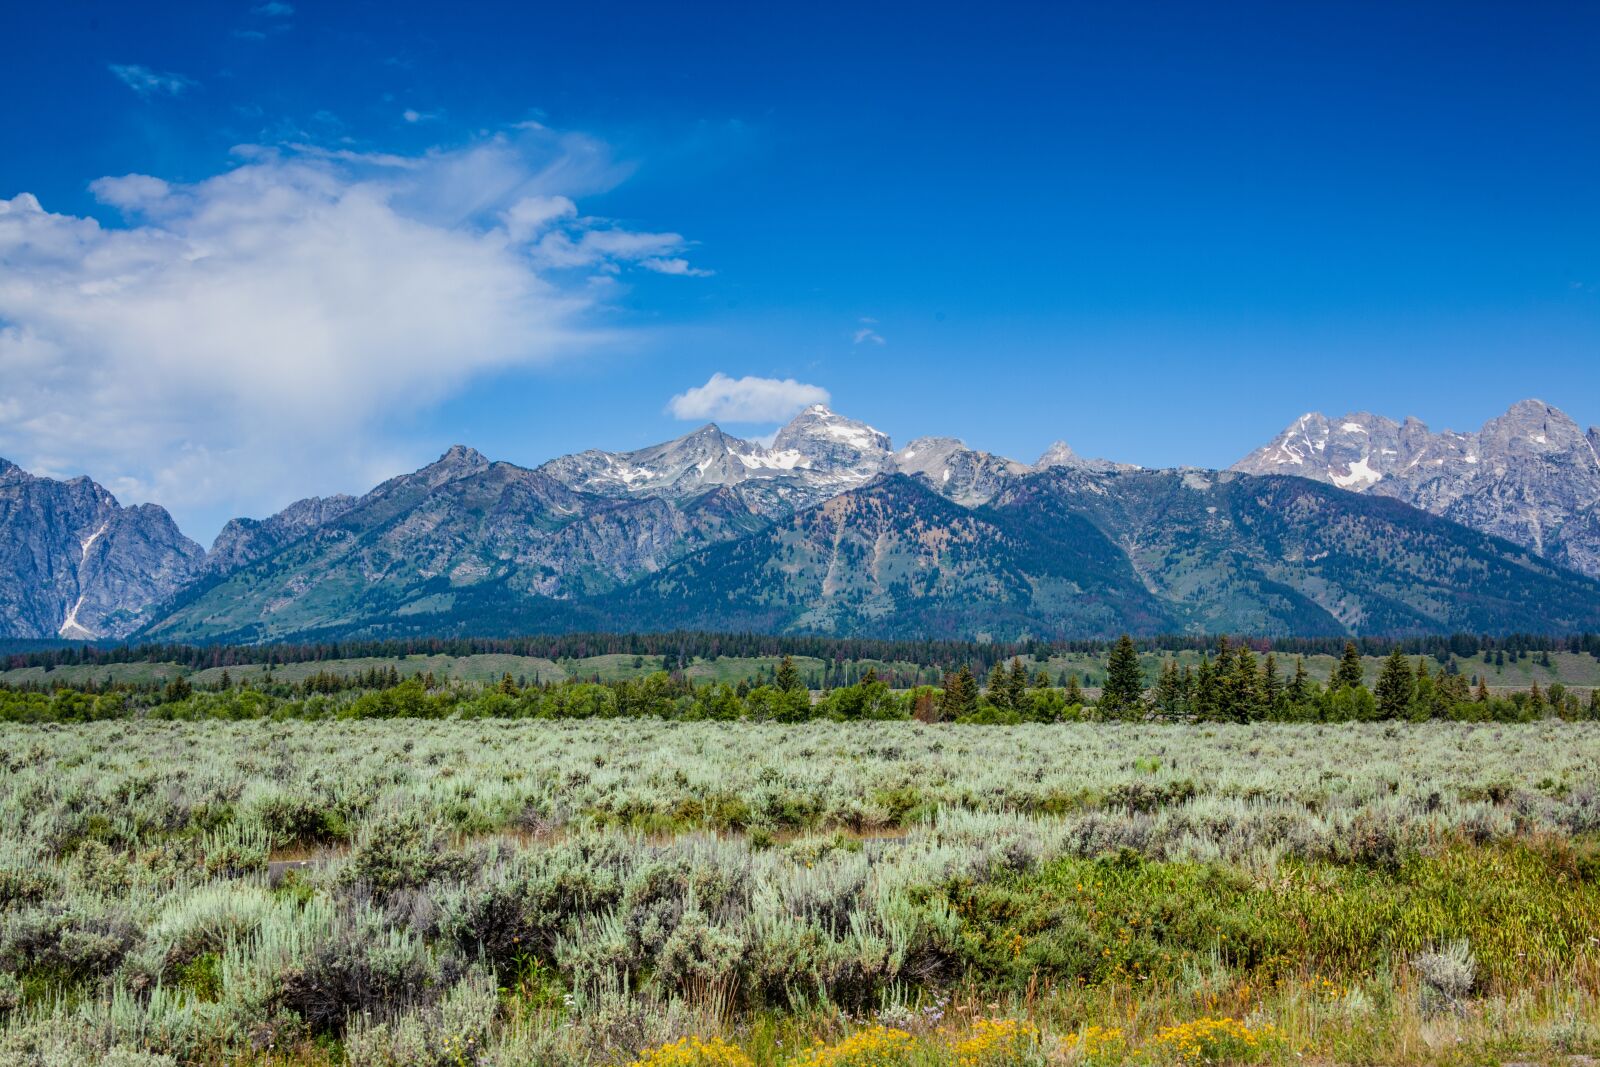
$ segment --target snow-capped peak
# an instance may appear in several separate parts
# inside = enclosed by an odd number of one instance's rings
[[[837,414],[823,405],[817,404],[804,409],[779,431],[774,440],[773,450],[794,450],[827,462],[838,462],[845,459],[844,450],[852,451],[857,457],[887,454],[892,448],[889,437],[866,423]]]

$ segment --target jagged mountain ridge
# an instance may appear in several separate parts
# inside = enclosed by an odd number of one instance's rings
[[[1506,538],[1591,577],[1600,576],[1600,427],[1584,431],[1560,410],[1537,400],[1524,400],[1471,434],[1447,430],[1435,433],[1414,417],[1401,423],[1361,411],[1336,420],[1315,412],[1301,416],[1274,440],[1233,465],[1234,470],[1258,474],[1290,474],[1325,482],[1352,491],[1391,496],[1478,530]]]
[[[714,487],[736,487],[758,513],[773,516],[788,514],[864,484],[881,474],[899,472],[924,476],[937,491],[968,506],[988,501],[1006,482],[1037,468],[970,448],[955,438],[924,437],[895,452],[890,437],[869,425],[815,405],[804,410],[777,432],[770,446],[736,438],[711,423],[673,441],[622,453],[590,450],[551,460],[537,469],[575,490],[605,496],[657,496],[684,501]],[[1084,460],[1059,441],[1041,459],[1041,464],[1107,468],[1123,466],[1100,460]]]
[[[0,635],[31,638],[58,637],[85,639],[126,636],[148,621],[148,606],[172,595],[199,574],[205,550],[182,535],[166,510],[151,504],[123,508],[111,493],[85,476],[63,481],[33,475],[0,458]]]
[[[1299,478],[1207,471],[1097,472],[1057,468],[1028,474],[988,505],[967,509],[938,494],[922,478],[890,473],[739,538],[697,550],[632,583],[592,597],[560,600],[527,596],[508,579],[489,580],[457,589],[448,609],[376,616],[356,631],[325,627],[300,637],[526,633],[571,630],[708,628],[915,637],[1017,638],[1193,631],[1298,634],[1494,632],[1583,630],[1600,624],[1600,584],[1549,563],[1527,550],[1384,497],[1363,497]]]
[[[1583,628],[1600,613],[1600,583],[1572,574],[1515,544],[1431,515],[1391,498],[1359,496],[1292,477],[1258,476],[1196,469],[1099,472],[1055,469],[1019,482],[988,506],[1019,521],[1042,527],[1070,515],[1089,522],[1124,553],[1146,589],[1168,606],[1182,629],[1210,632],[1339,634]]]
[[[735,491],[719,486],[679,505],[657,495],[618,499],[574,491],[544,472],[490,461],[474,450],[457,446],[426,468],[385,482],[323,524],[267,555],[180,594],[145,634],[159,639],[217,632],[255,640],[341,627],[359,627],[369,618],[448,612],[461,590],[485,583],[502,583],[522,598],[578,599],[606,591],[707,544],[745,534],[765,524]]]
[[[76,597],[76,583],[60,580],[61,560],[43,566],[15,562],[0,607],[0,636],[120,637],[147,623],[153,603],[171,599],[168,614],[234,598],[233,606],[209,612],[215,622],[262,626],[261,632],[280,632],[280,625],[343,624],[343,614],[311,607],[340,588],[352,596],[361,583],[389,583],[397,558],[415,565],[415,580],[361,601],[372,610],[399,610],[410,605],[417,585],[509,575],[531,595],[570,598],[595,594],[649,573],[692,550],[743,534],[905,465],[963,504],[980,503],[1028,467],[941,438],[937,456],[894,452],[887,434],[818,406],[801,412],[766,446],[727,435],[713,424],[650,448],[621,453],[585,452],[555,459],[532,471],[501,464],[517,484],[486,528],[468,529],[473,511],[425,501],[427,494],[497,466],[471,448],[456,446],[422,470],[388,481],[362,497],[306,498],[265,519],[237,518],[226,524],[206,553],[185,539],[174,560],[150,558],[147,582],[124,573],[113,587]],[[65,497],[11,540],[30,543],[57,525],[77,529],[86,521]],[[238,615],[264,574],[286,570],[284,581],[247,622]],[[181,539],[164,510],[149,513],[163,527],[158,543]],[[104,518],[116,507],[107,492],[84,479],[101,501],[92,512]],[[340,555],[359,530],[378,539]],[[396,502],[419,513],[390,526]],[[541,504],[517,503],[521,491]]]
[[[230,573],[272,553],[341,515],[357,502],[356,496],[337,494],[326,498],[312,497],[297,501],[267,519],[236,518],[229,521],[219,533],[206,555],[202,569],[207,575]]]
[[[1058,441],[1032,465],[975,450],[952,438],[920,437],[896,451],[885,434],[819,406],[802,412],[767,444],[738,439],[711,425],[648,449],[566,455],[532,470],[490,460],[463,445],[358,497],[308,498],[265,520],[232,520],[203,557],[193,545],[149,587],[124,582],[123,600],[107,611],[86,594],[73,626],[92,618],[97,628],[68,633],[119,636],[135,627],[157,638],[258,640],[315,634],[396,632],[407,627],[499,626],[499,617],[543,628],[589,625],[648,627],[704,611],[704,601],[651,602],[644,589],[717,546],[738,545],[730,560],[746,559],[758,537],[845,514],[885,515],[872,539],[875,574],[920,558],[939,580],[889,590],[850,571],[856,526],[839,522],[833,578],[826,590],[775,580],[771,597],[748,588],[739,606],[722,605],[696,625],[919,632],[1081,631],[1145,626],[1295,632],[1436,629],[1451,620],[1476,629],[1510,624],[1498,586],[1479,591],[1401,559],[1379,567],[1394,586],[1388,594],[1362,583],[1347,604],[1322,597],[1329,565],[1232,540],[1216,511],[1196,510],[1201,482],[1220,493],[1233,476],[1203,471],[1151,471],[1078,456]],[[1476,435],[1431,435],[1415,421],[1402,426],[1364,415],[1365,447],[1350,447],[1357,430],[1310,415],[1253,458],[1335,486],[1373,480],[1368,498],[1397,496],[1405,471],[1447,465],[1426,460],[1516,451],[1523,436],[1566,457],[1575,454],[1570,420],[1547,408],[1538,426],[1524,403]],[[918,555],[892,526],[921,529],[927,517],[857,496],[871,489],[951,517],[936,540],[966,530],[1002,568],[986,578],[976,557]],[[1600,520],[1592,509],[1565,513],[1553,537],[1516,539],[1542,549],[1600,541]],[[1401,540],[1442,561],[1496,553],[1413,531]],[[74,604],[35,596],[28,633],[61,633]],[[1445,517],[1472,523],[1476,487],[1506,487],[1499,462],[1497,476],[1450,495]],[[1525,577],[1484,557],[1473,564],[1509,589]],[[779,610],[789,596],[802,596],[811,607],[791,619]],[[1555,589],[1547,599],[1572,619],[1582,615]],[[0,604],[19,618],[20,581]],[[1437,491],[1453,485],[1435,477],[1414,480]],[[806,538],[794,534],[784,551],[799,553]],[[1140,517],[1167,499],[1155,523]],[[0,627],[23,628],[0,613]],[[1270,526],[1257,514],[1245,526]],[[1431,581],[1444,592],[1421,595]],[[1468,607],[1452,615],[1452,597]],[[1207,503],[1226,514],[1231,502]]]

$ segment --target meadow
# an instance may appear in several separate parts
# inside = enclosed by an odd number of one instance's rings
[[[20,1064],[351,1064],[363,1067],[566,1064],[846,1067],[861,1065],[1582,1062],[1600,1043],[1600,723],[1543,718],[1533,722],[1167,723],[676,722],[651,719],[452,719],[9,722],[0,737],[0,1060]]]

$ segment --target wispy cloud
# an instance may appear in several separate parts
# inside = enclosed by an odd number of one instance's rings
[[[109,71],[142,98],[149,98],[153,96],[178,96],[199,85],[196,81],[181,74],[155,71],[145,66],[134,64],[108,64]]]
[[[654,257],[641,260],[638,264],[645,269],[661,274],[681,276],[708,277],[714,275],[714,271],[694,267],[687,260],[680,257]]]
[[[810,405],[828,403],[831,395],[825,388],[792,380],[747,376],[735,379],[716,371],[704,385],[691,388],[671,398],[667,409],[677,419],[759,423],[785,420]]]
[[[291,4],[274,0],[264,3],[251,8],[252,13],[260,16],[272,18],[284,18],[291,17],[296,10]]]
[[[405,155],[242,145],[239,165],[202,181],[183,183],[137,174],[99,179],[90,188],[106,209],[102,218],[53,213],[28,193],[0,202],[0,455],[40,470],[90,471],[131,500],[160,500],[182,516],[218,506],[253,515],[287,501],[311,468],[340,484],[358,487],[370,474],[374,452],[389,453],[382,429],[396,413],[429,408],[485,373],[578,357],[618,338],[605,317],[611,295],[589,281],[597,270],[619,279],[688,243],[679,235],[642,233],[578,212],[576,198],[610,187],[625,173],[593,139],[543,129],[493,137],[466,147]],[[552,258],[544,241],[560,234],[577,263]]]
[[[853,332],[853,343],[857,345],[868,343],[882,345],[886,343],[884,338],[875,330],[877,319],[869,317],[862,317],[859,321],[862,325]]]

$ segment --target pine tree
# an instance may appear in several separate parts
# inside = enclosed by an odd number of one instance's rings
[[[517,685],[509,672],[505,672],[497,688],[502,695],[515,696],[518,691]]]
[[[1364,670],[1361,657],[1354,642],[1347,641],[1341,659],[1330,681],[1330,688],[1335,690],[1343,688],[1358,688],[1364,686]]]
[[[1085,698],[1076,673],[1071,673],[1066,676],[1064,684],[1064,698],[1067,704],[1081,706],[1084,702]]]
[[[946,675],[943,688],[942,717],[947,720],[953,719],[974,713],[978,706],[978,688],[976,680],[968,666],[964,665],[958,671]]]
[[[1310,686],[1303,656],[1298,656],[1296,662],[1296,667],[1294,675],[1287,689],[1287,695],[1289,702],[1293,705],[1301,705],[1307,702],[1310,696]]]
[[[1213,667],[1213,678],[1220,686],[1223,681],[1232,671],[1234,654],[1232,646],[1229,640],[1225,635],[1218,639],[1216,658]]]
[[[1208,655],[1203,655],[1197,670],[1193,694],[1190,706],[1197,719],[1208,721],[1218,718],[1218,697],[1215,670]]]
[[[1176,662],[1169,660],[1163,665],[1156,688],[1154,702],[1162,714],[1168,717],[1178,717],[1185,713],[1186,707],[1183,690],[1183,683]]]
[[[1130,712],[1136,709],[1144,693],[1144,681],[1137,651],[1130,636],[1124,633],[1114,648],[1108,662],[1106,679],[1102,694],[1101,705],[1109,711]]]
[[[1590,720],[1600,720],[1600,688],[1591,689],[1587,715]]]
[[[1020,710],[1024,702],[1028,685],[1028,678],[1027,671],[1019,657],[1012,660],[1007,678],[1007,692],[1010,703],[1010,707],[1014,710]]]
[[[1004,665],[996,664],[990,672],[986,687],[985,694],[990,703],[999,708],[1009,710],[1013,707],[1010,696],[1009,679],[1008,673]]]
[[[1378,678],[1375,694],[1380,718],[1395,719],[1408,716],[1416,684],[1415,677],[1404,653],[1397,646],[1386,660]]]
[[[1477,685],[1474,698],[1477,703],[1486,703],[1490,698],[1490,694],[1486,683],[1486,679],[1480,678]]]
[[[775,685],[777,689],[786,692],[792,692],[800,690],[802,686],[799,673],[790,656],[784,655],[778,666],[775,677]]]
[[[1411,718],[1442,717],[1444,704],[1454,690],[1453,676],[1442,672],[1436,682],[1425,659],[1419,657],[1416,664],[1415,684],[1411,702]]]
[[[1262,702],[1268,715],[1272,715],[1281,711],[1284,700],[1284,692],[1283,681],[1279,673],[1274,653],[1268,652],[1262,666],[1261,690]]]
[[[1226,712],[1227,717],[1238,722],[1246,722],[1259,717],[1258,671],[1253,652],[1241,645],[1236,653],[1227,692],[1230,705]]]

